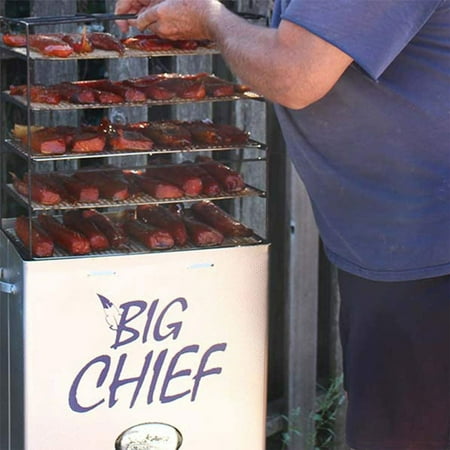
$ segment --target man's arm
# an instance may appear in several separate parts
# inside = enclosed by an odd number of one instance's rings
[[[251,24],[231,12],[217,0],[165,0],[158,3],[152,3],[141,11],[135,25],[142,30],[148,28],[162,37],[173,39],[210,39],[216,42],[227,64],[243,83],[247,84],[267,99],[293,109],[303,108],[320,99],[329,91],[352,62],[352,58],[340,50],[302,27],[287,21],[282,21],[278,29],[271,29]]]
[[[237,17],[230,17],[230,19],[215,29],[214,38],[231,69],[244,83],[248,83],[255,90],[270,100],[293,109],[303,108],[322,98],[334,85],[352,61],[350,57],[340,50],[307,30],[289,21],[282,21],[278,29],[270,29],[249,24]],[[241,20],[246,23],[241,25]]]

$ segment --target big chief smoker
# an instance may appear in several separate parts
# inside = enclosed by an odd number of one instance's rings
[[[265,192],[248,185],[238,193],[221,192],[214,196],[181,197],[175,200],[139,195],[121,201],[109,200],[80,204],[63,202],[49,206],[35,201],[31,194],[33,177],[42,161],[101,159],[111,158],[111,152],[46,155],[33,151],[30,144],[34,125],[33,115],[36,110],[59,110],[109,107],[102,104],[70,104],[48,105],[33,101],[31,96],[32,74],[29,68],[33,59],[52,58],[30,49],[29,41],[40,25],[115,20],[111,15],[78,16],[2,20],[9,26],[21,30],[28,40],[25,47],[13,48],[3,45],[1,49],[4,56],[26,59],[28,88],[24,95],[14,96],[8,89],[2,93],[2,103],[25,110],[27,116],[25,145],[7,130],[2,130],[2,193],[3,209],[0,235],[1,381],[1,448],[7,450],[67,450],[158,449],[232,450],[264,449],[265,439],[268,242],[256,234],[244,237],[228,237],[219,245],[203,248],[189,243],[167,250],[151,250],[132,239],[122,248],[76,256],[57,246],[52,256],[40,257],[33,255],[32,242],[24,245],[15,232],[16,217],[4,213],[6,205],[14,203],[24,208],[30,227],[40,214],[48,214],[60,221],[65,211],[73,209],[96,209],[115,220],[121,212],[148,203],[188,205],[200,200],[225,201],[244,201],[263,196]],[[265,150],[264,145],[250,139],[243,145],[194,146],[189,148],[155,148],[138,154],[169,156],[233,150],[241,154],[244,147]],[[147,57],[215,52],[213,46],[189,50],[145,51],[127,50],[121,55],[104,49],[68,57],[77,59],[88,58]],[[28,195],[17,191],[8,172],[11,156],[22,158],[28,169]],[[253,99],[258,96],[244,91],[219,99],[207,96],[202,101]],[[176,98],[166,101],[147,100],[148,107],[187,101]],[[125,157],[135,154],[132,150],[124,149],[112,155]]]

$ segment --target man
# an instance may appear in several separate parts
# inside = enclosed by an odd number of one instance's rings
[[[290,156],[308,190],[321,236],[329,258],[338,267],[341,296],[341,336],[343,345],[345,385],[348,395],[347,440],[351,448],[365,450],[446,450],[450,445],[450,0],[275,0],[272,29],[252,25],[232,13],[216,0],[117,0],[116,13],[138,13],[136,21],[118,23],[124,32],[130,24],[142,30],[147,29],[169,39],[210,39],[215,41],[231,70],[245,83],[274,103]]]

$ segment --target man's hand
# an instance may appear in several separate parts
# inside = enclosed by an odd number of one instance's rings
[[[151,2],[151,0],[117,0],[115,8],[115,15],[130,14],[138,14],[146,8]],[[126,33],[129,29],[130,26],[135,26],[135,20],[118,20],[117,25],[122,32]]]
[[[212,39],[213,37],[210,29],[211,19],[220,14],[220,10],[224,7],[216,0],[151,0],[148,6],[140,11],[135,24],[139,30],[149,29],[153,32],[164,38],[173,39]]]
[[[206,39],[214,41],[230,69],[242,82],[271,101],[293,109],[305,108],[326,95],[353,61],[352,57],[308,30],[287,20],[282,20],[277,29],[252,24],[230,11],[218,0],[118,0],[116,13],[133,13],[139,15],[132,25],[141,30],[148,29],[162,37],[170,39]]]

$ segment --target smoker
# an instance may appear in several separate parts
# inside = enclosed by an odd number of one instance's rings
[[[268,240],[256,234],[244,237],[228,237],[218,246],[200,248],[190,243],[164,251],[150,250],[132,239],[126,247],[77,256],[57,247],[51,256],[39,257],[33,254],[31,238],[28,246],[16,234],[16,217],[2,213],[0,236],[0,387],[1,417],[0,449],[5,450],[45,450],[63,448],[67,450],[174,450],[179,448],[189,450],[256,450],[265,448],[267,329]],[[48,155],[37,154],[4,131],[2,138],[2,205],[18,204],[27,211],[30,235],[32,222],[42,211],[60,220],[64,211],[74,208],[97,208],[113,219],[124,209],[150,203],[189,204],[206,196],[183,198],[175,200],[159,200],[145,194],[119,202],[105,200],[79,205],[61,202],[56,206],[42,205],[28,195],[19,192],[12,186],[6,170],[11,155],[23,159],[31,172],[43,161],[71,160],[110,157],[109,153]],[[23,27],[28,42],[24,48],[1,47],[2,55],[25,58],[28,65],[33,58],[45,58],[28,47],[33,25],[111,20],[118,17],[93,15],[82,17],[13,19],[3,20]],[[34,109],[48,109],[57,114],[58,109],[33,103],[29,90],[22,98],[11,96],[9,91],[2,92],[2,100],[26,111],[29,138]],[[219,194],[209,200],[244,201],[249,198],[264,198],[265,192],[247,185],[240,193]],[[189,148],[190,152],[242,150],[242,145],[202,147]],[[177,148],[160,148],[139,154],[177,154]],[[118,57],[102,51],[96,54],[74,56],[78,58]],[[257,97],[250,93],[241,93],[221,101]],[[249,140],[246,146],[265,151],[264,144]],[[120,155],[125,158],[134,153],[125,149]],[[28,72],[28,87],[32,81]]]
[[[24,261],[13,243],[2,232],[1,239],[2,292],[1,297],[3,341],[2,352],[8,352],[7,364],[2,360],[2,390],[7,389],[2,405],[2,449],[14,450],[23,449],[42,450],[50,448],[113,450],[115,439],[128,428],[141,423],[160,422],[176,426],[183,438],[183,448],[210,449],[263,449],[265,436],[264,418],[265,414],[267,244],[141,255],[108,256],[93,258],[74,258],[40,261]]]

